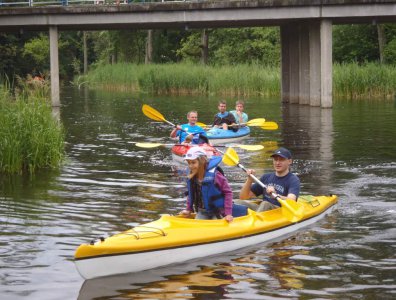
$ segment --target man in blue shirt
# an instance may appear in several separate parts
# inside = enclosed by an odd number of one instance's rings
[[[280,207],[280,203],[271,195],[275,193],[283,199],[288,199],[297,200],[300,190],[300,180],[296,175],[290,172],[290,166],[292,163],[292,157],[290,152],[288,149],[281,147],[274,152],[271,156],[273,160],[273,165],[275,172],[265,174],[259,179],[263,184],[267,186],[266,190],[258,184],[249,176],[248,177],[240,192],[240,199],[245,200],[262,195],[264,200],[259,204],[253,203],[249,201],[239,201],[236,203],[245,205],[256,211],[264,211],[274,209]],[[247,170],[247,174],[255,174],[254,170]]]
[[[207,135],[204,129],[196,124],[198,117],[198,113],[195,111],[190,111],[187,115],[188,123],[181,125],[177,125],[172,131],[170,135],[171,138],[179,137],[179,143],[181,143],[189,141],[193,144],[199,144],[208,142]]]

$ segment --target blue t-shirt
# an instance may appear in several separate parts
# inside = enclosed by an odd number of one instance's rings
[[[275,173],[264,174],[259,180],[267,186],[274,186],[276,193],[282,196],[286,196],[291,193],[295,195],[298,198],[300,190],[300,181],[298,177],[293,173],[289,172],[288,174],[282,177],[278,177]],[[251,190],[256,196],[263,195],[263,200],[268,201],[273,204],[280,206],[280,202],[274,199],[264,191],[262,187],[259,184],[255,183],[251,186]]]
[[[239,117],[236,110],[232,110],[231,112],[230,110],[231,115],[232,113],[235,119],[237,124],[240,124],[241,122],[240,123]],[[246,113],[242,112],[242,120],[243,122],[241,123],[246,123],[248,122],[248,115]]]
[[[193,134],[192,144],[198,144],[203,142],[201,141],[200,140],[200,135],[207,137],[207,135],[204,129],[201,127],[197,125],[192,126],[188,124],[184,124],[182,125],[181,126],[182,130],[178,130],[176,134],[179,138],[179,142],[181,143],[186,139],[187,135],[192,134]]]

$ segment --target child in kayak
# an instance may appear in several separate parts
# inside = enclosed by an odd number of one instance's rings
[[[231,189],[227,180],[217,166],[221,161],[222,158],[218,156],[214,156],[209,160],[205,152],[201,149],[197,147],[193,147],[186,152],[185,159],[188,163],[189,173],[187,183],[188,192],[187,201],[187,209],[182,211],[181,214],[187,218],[192,212],[196,212],[196,219],[218,219],[223,218],[230,223],[233,219],[232,213],[233,205],[233,194]]]
[[[244,103],[242,100],[238,100],[237,102],[236,100],[236,105],[235,110],[230,111],[231,115],[232,113],[238,125],[247,123],[248,121],[248,116],[244,111]]]

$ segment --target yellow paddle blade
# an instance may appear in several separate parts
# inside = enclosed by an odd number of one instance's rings
[[[142,111],[147,117],[156,121],[166,121],[163,115],[159,112],[153,108],[148,105],[144,104],[142,107]]]
[[[275,122],[274,122],[268,121],[270,122],[266,122],[261,126],[260,127],[265,130],[277,130],[279,127],[277,123]]]
[[[196,122],[195,124],[201,127],[206,127],[208,126],[204,123],[200,122]]]
[[[223,158],[222,160],[226,165],[233,166],[237,165],[239,163],[239,159],[238,155],[234,149],[230,147],[230,148],[227,149],[223,156]]]
[[[256,151],[264,149],[264,146],[262,145],[238,145],[237,147],[245,150],[252,151]]]
[[[301,220],[303,217],[302,206],[295,201],[291,199],[287,199],[285,200],[278,197],[277,200],[281,203],[282,207],[282,212],[286,218],[287,218],[293,222],[297,222]]]
[[[263,126],[265,122],[265,118],[255,118],[257,119],[252,119],[247,122],[246,125],[249,126]]]
[[[158,147],[163,145],[165,144],[159,143],[143,143],[142,142],[134,144],[138,147],[145,148],[153,148]]]

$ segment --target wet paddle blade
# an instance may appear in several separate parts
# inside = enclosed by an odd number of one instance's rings
[[[166,121],[163,115],[159,112],[153,108],[148,105],[144,104],[142,107],[142,111],[147,117],[156,121],[162,121],[162,122]]]
[[[245,150],[252,151],[258,151],[264,149],[264,146],[262,145],[238,145],[237,147]]]
[[[260,126],[260,127],[264,125],[265,121],[265,118],[255,118],[257,119],[252,119],[247,122],[246,125],[249,126]]]
[[[135,144],[137,147],[146,148],[153,148],[165,145],[161,143],[137,143]]]
[[[277,123],[276,122],[268,121],[270,122],[266,122],[261,126],[260,127],[265,130],[277,130],[279,127]]]
[[[232,166],[234,166],[238,164],[239,163],[239,159],[238,155],[234,149],[230,147],[230,149],[229,147],[225,153],[224,153],[222,161],[227,165]]]

